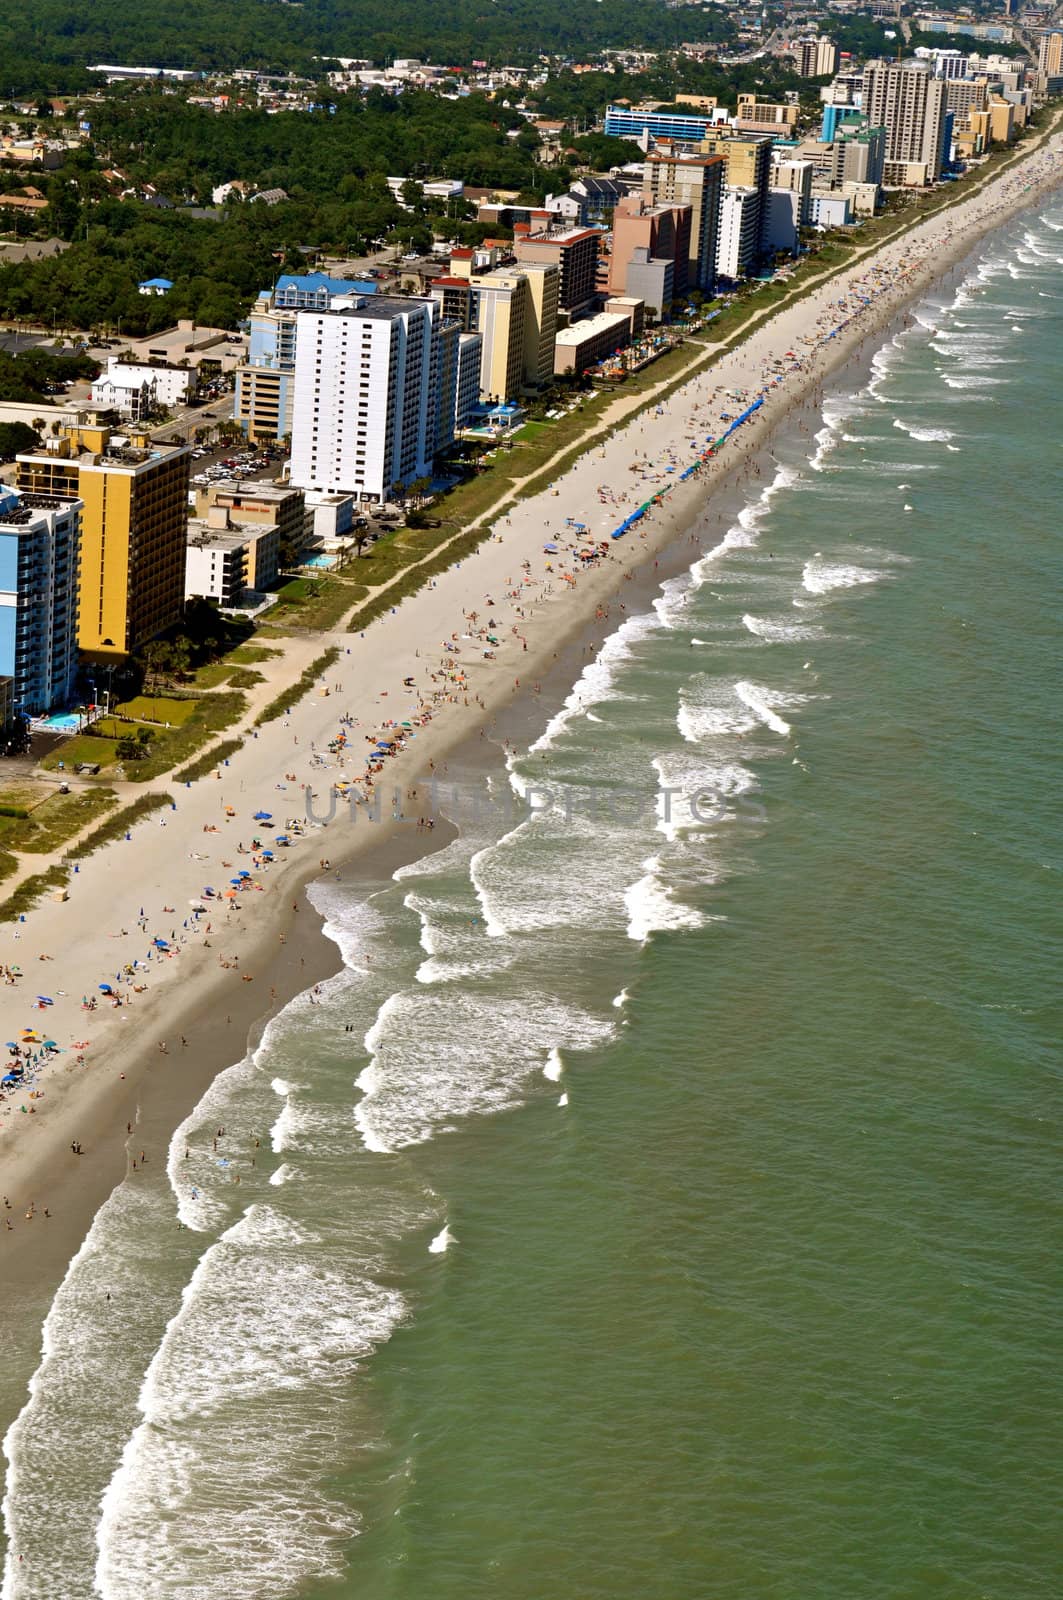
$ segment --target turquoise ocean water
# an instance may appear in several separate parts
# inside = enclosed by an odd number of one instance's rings
[[[1056,201],[993,237],[963,278],[927,298],[853,391],[827,398],[818,433],[793,433],[731,527],[610,638],[560,713],[465,805],[459,839],[366,897],[334,883],[314,891],[346,960],[315,1006],[299,1000],[274,1023],[258,1053],[223,1076],[174,1139],[167,1181],[115,1191],[54,1301],[29,1402],[7,1438],[6,1529],[26,1559],[8,1566],[3,1600],[267,1600],[547,1600],[1031,1600],[1063,1589],[1059,1217],[1059,604],[1061,591],[1059,373],[1063,368],[1063,203]],[[538,814],[516,825],[503,802],[533,786]]]

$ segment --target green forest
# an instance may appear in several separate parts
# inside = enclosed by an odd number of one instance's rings
[[[252,109],[220,115],[171,95],[138,91],[93,107],[93,150],[75,150],[62,170],[35,178],[49,200],[42,227],[71,243],[66,253],[46,260],[0,267],[0,316],[86,329],[107,327],[130,336],[151,333],[183,316],[209,326],[234,327],[279,272],[305,266],[303,247],[357,256],[388,243],[422,249],[431,245],[431,223],[442,204],[420,201],[407,211],[393,197],[384,179],[391,173],[417,179],[452,173],[474,183],[543,192],[534,136],[523,120],[476,95],[452,104],[428,93],[340,97],[335,116],[289,112],[274,116]],[[282,187],[290,198],[279,206],[235,201],[206,217],[182,208],[187,201],[209,204],[212,187],[238,177],[257,188]],[[98,162],[119,167],[129,181],[156,186],[165,206],[113,197]],[[455,205],[446,224],[450,237],[477,243],[485,229],[469,220],[472,208]],[[136,285],[153,276],[169,277],[175,287],[165,298],[141,297]],[[553,168],[549,178],[555,185],[567,182],[567,171]],[[505,136],[513,122],[521,124],[517,140]],[[8,220],[24,227],[28,220],[13,212]]]
[[[275,114],[250,108],[219,114],[175,96],[139,90],[92,107],[92,138],[97,157],[130,176],[154,183],[164,195],[209,204],[212,188],[236,177],[260,187],[283,187],[289,194],[350,201],[358,197],[361,179],[372,174],[430,177],[459,176],[470,184],[521,188],[535,183],[537,138],[520,114],[476,94],[453,102],[428,92],[410,91],[398,97],[377,91],[335,97],[335,115],[292,111]],[[507,138],[508,129],[520,130],[516,139]]]
[[[242,66],[279,71],[312,70],[315,59],[340,55],[383,62],[397,54],[462,64],[481,58],[497,63],[535,60],[543,50],[581,55],[609,45],[663,49],[689,38],[727,37],[731,27],[724,14],[666,5],[665,0],[606,0],[578,7],[556,0],[435,0],[303,0],[298,6],[272,0],[184,0],[178,6],[167,0],[39,0],[0,0],[0,91],[24,95],[83,87],[90,80],[84,68],[100,62],[207,70]]]

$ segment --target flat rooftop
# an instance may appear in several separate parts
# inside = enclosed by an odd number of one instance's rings
[[[216,496],[238,496],[242,498],[281,504],[294,496],[303,497],[303,491],[293,486],[252,480],[241,480],[235,479],[219,481],[209,486],[208,492]]]
[[[562,347],[578,346],[587,338],[606,332],[630,329],[630,317],[624,313],[601,312],[557,331],[556,344]]]

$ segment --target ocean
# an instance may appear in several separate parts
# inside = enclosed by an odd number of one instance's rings
[[[0,1379],[14,1422],[6,1437],[4,1600],[468,1600],[468,1596],[600,1600],[1055,1600],[1063,1583],[1058,1141],[1061,933],[1059,915],[1059,373],[1063,368],[1063,201],[1055,200],[993,235],[961,273],[921,302],[863,372],[827,393],[819,421],[780,436],[731,523],[717,532],[710,506],[690,568],[622,617],[550,722],[439,782],[459,837],[368,891],[328,879],[311,892],[343,957],[343,971],[279,1015],[254,1054],[222,1075],[173,1139],[166,1171],[122,1184],[101,1209],[50,1310],[37,1374]]]

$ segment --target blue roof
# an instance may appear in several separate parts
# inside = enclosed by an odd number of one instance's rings
[[[146,280],[142,280],[137,287],[155,287],[170,290],[173,286],[172,281],[161,277],[157,277]]]
[[[334,296],[376,292],[376,283],[372,279],[364,281],[334,279],[323,273],[316,272],[308,274],[284,274],[277,279],[276,289],[278,293],[289,288],[308,293],[324,290]]]

